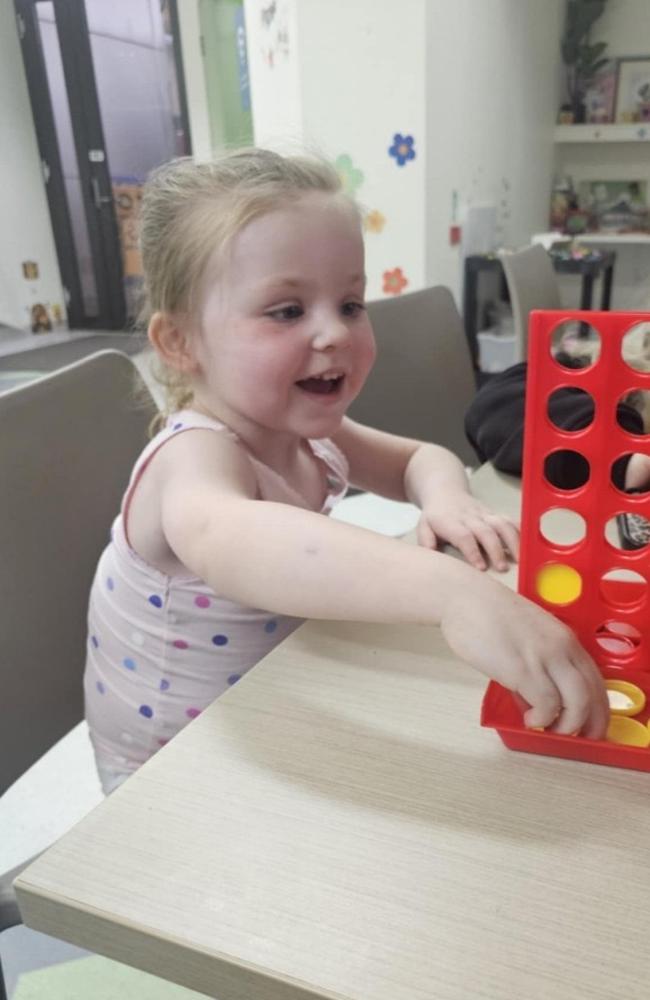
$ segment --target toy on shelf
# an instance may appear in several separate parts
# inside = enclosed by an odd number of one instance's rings
[[[612,715],[606,738],[599,741],[526,728],[515,696],[495,682],[490,682],[483,701],[481,724],[497,730],[507,748],[650,772],[650,544],[644,544],[642,533],[633,545],[621,527],[633,517],[642,524],[650,522],[650,484],[646,492],[623,492],[620,461],[633,453],[650,454],[650,434],[627,432],[617,421],[617,404],[633,394],[650,393],[650,370],[637,370],[626,351],[626,343],[649,339],[650,313],[582,311],[533,311],[530,317],[524,448],[519,592],[550,611],[572,628],[596,662],[607,683]],[[548,417],[548,400],[555,391],[570,388],[591,395],[595,412],[590,426],[570,433],[555,426]],[[583,334],[588,330],[600,340],[600,352],[591,352],[591,363],[581,368],[565,368],[554,358],[562,331],[573,328]],[[553,483],[553,469],[559,455],[575,463],[577,487],[566,491]]]

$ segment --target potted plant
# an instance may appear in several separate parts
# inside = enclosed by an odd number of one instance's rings
[[[585,95],[588,88],[598,73],[609,62],[604,56],[607,42],[590,43],[591,28],[602,14],[607,4],[607,0],[567,0],[565,26],[561,44],[562,59],[566,67],[566,87],[574,123],[585,122]]]

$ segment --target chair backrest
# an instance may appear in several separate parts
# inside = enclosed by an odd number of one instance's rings
[[[361,393],[348,411],[351,418],[386,431],[440,444],[452,450],[468,465],[476,460],[464,434],[464,415],[475,393],[474,375],[463,323],[449,288],[438,286],[420,291],[368,303],[368,311],[375,334],[378,350],[376,363]]]
[[[517,347],[515,360],[519,361],[526,360],[527,354],[529,313],[534,309],[561,309],[561,303],[558,282],[550,256],[541,245],[534,245],[523,250],[510,254],[503,253],[500,258],[504,270],[513,312],[513,318]]]
[[[0,397],[0,793],[83,717],[82,676],[85,658],[86,618],[89,591],[99,555],[104,548],[135,458],[147,442],[147,426],[155,409],[135,400],[138,371],[127,355],[105,350]]]

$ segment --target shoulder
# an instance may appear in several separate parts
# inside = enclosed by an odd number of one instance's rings
[[[204,427],[192,427],[177,432],[163,444],[156,456],[155,470],[158,486],[164,491],[172,487],[183,492],[204,488],[254,498],[258,492],[256,472],[246,451],[233,435],[225,429],[221,430]]]

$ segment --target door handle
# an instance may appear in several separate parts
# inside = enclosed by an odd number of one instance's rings
[[[103,205],[112,203],[112,196],[102,195],[101,192],[99,182],[94,176],[91,180],[91,185],[95,207],[100,211]]]

